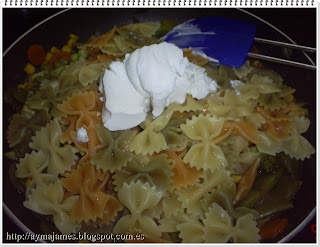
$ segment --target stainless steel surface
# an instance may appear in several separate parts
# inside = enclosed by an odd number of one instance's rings
[[[275,45],[284,47],[288,48],[295,49],[303,50],[309,52],[316,52],[316,48],[310,47],[294,44],[292,44],[284,42],[277,41],[266,39],[256,37],[255,36],[254,41],[267,44]]]
[[[298,67],[306,69],[315,70],[316,68],[316,66],[314,65],[306,64],[294,61],[284,59],[280,58],[273,57],[265,55],[253,53],[248,53],[248,57],[256,59],[264,60],[265,61],[274,62],[282,64],[287,65]]]

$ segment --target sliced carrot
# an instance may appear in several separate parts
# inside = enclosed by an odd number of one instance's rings
[[[65,52],[59,52],[55,54],[54,54],[52,58],[50,60],[50,66],[53,67],[56,61],[61,58],[65,58],[66,60],[70,60],[71,55],[69,54],[71,53]]]
[[[260,162],[260,158],[258,158],[255,163],[256,164],[252,165],[244,175],[240,181],[237,187],[236,197],[235,200],[237,201],[241,200],[248,194],[252,187],[256,178],[257,174],[257,168]]]
[[[259,232],[259,236],[260,235],[262,240],[267,241],[265,240],[270,240],[274,238],[280,234],[288,225],[288,219],[286,218],[277,218],[271,220],[262,226],[262,227]]]
[[[45,59],[46,55],[44,47],[40,45],[36,44],[32,45],[28,48],[27,53],[28,60],[34,65],[40,65]]]

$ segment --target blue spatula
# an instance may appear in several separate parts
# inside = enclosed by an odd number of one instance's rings
[[[203,18],[193,19],[179,25],[174,28],[165,36],[161,39],[167,42],[172,43],[181,48],[187,48],[192,47],[195,52],[200,54],[204,54],[209,57],[215,59],[220,64],[236,67],[242,66],[246,60],[248,52],[251,50],[256,32],[256,26],[253,24],[235,20],[219,17],[205,17]]]

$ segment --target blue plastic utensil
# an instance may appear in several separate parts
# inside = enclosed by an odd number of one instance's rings
[[[167,42],[172,43],[181,48],[187,48],[192,47],[196,53],[203,54],[219,61],[217,63],[238,68],[245,63],[248,53],[252,47],[256,31],[256,26],[253,24],[235,20],[219,17],[205,17],[203,18],[193,19],[179,25],[174,28],[165,36],[161,39]]]

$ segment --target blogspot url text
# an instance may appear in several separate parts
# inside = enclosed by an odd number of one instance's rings
[[[36,234],[28,232],[24,233],[26,234],[9,233],[7,231],[6,238],[7,241],[14,241],[19,242],[24,241],[45,242],[68,241],[79,241],[102,242],[106,242],[113,241],[111,242],[126,241],[144,241],[144,234],[115,234],[111,233],[107,234],[90,234],[85,232],[81,233],[71,234],[60,234],[56,233],[48,234]]]

